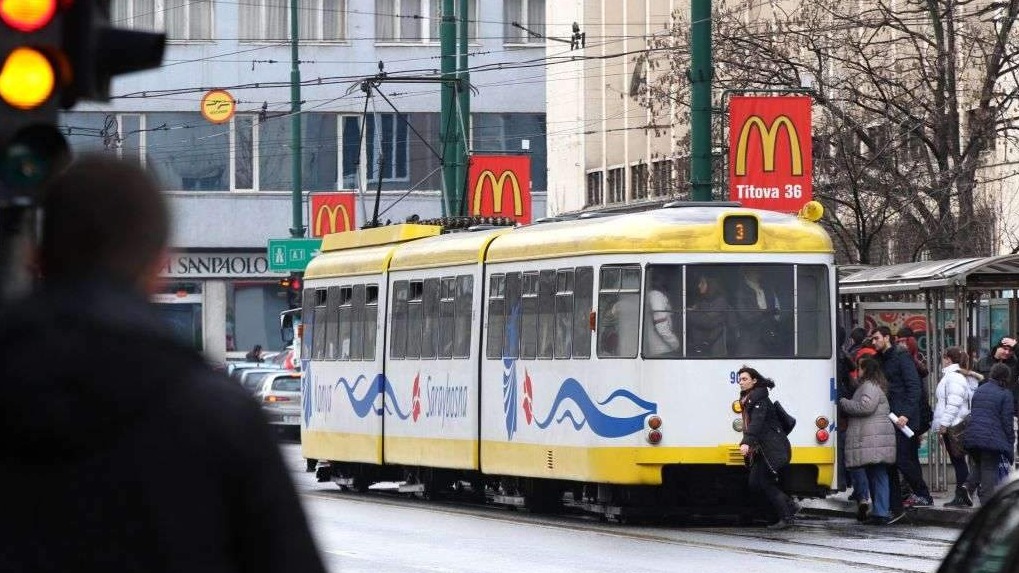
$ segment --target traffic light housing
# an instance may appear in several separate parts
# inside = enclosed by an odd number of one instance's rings
[[[0,207],[32,204],[41,185],[69,159],[68,145],[57,127],[59,109],[69,108],[80,100],[104,101],[109,99],[109,83],[114,75],[160,66],[165,40],[165,35],[112,28],[109,19],[110,0],[0,0]]]
[[[284,278],[280,279],[278,283],[280,287],[285,290],[287,297],[287,304],[290,309],[301,307],[302,303],[303,278],[301,273],[295,272]]]

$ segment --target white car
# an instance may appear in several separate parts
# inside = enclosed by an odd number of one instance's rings
[[[257,399],[261,402],[263,410],[270,424],[299,430],[301,411],[301,374],[289,371],[277,371],[264,377],[261,388],[256,394]]]

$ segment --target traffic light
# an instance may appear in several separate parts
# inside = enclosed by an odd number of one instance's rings
[[[55,0],[0,0],[0,19],[3,25],[0,36],[0,107],[0,206],[31,203],[32,193],[67,156],[67,145],[55,127],[60,91],[69,79],[69,66],[62,49],[67,2]]]
[[[286,281],[287,300],[288,308],[297,308],[302,306],[302,299],[303,279],[301,273],[292,273],[288,278],[281,280],[281,284]]]
[[[165,35],[111,28],[109,24],[109,0],[0,0],[0,151],[0,208],[11,205],[30,205],[35,199],[35,191],[69,156],[67,143],[57,127],[59,109],[72,107],[78,100],[109,100],[109,82],[114,75],[155,67],[161,63]]]

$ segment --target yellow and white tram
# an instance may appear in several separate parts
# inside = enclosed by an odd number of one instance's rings
[[[400,225],[329,235],[305,273],[302,442],[303,456],[320,460],[319,478],[359,488],[384,479],[412,484],[417,490],[441,490],[468,482],[536,507],[557,502],[567,490],[575,502],[611,514],[629,508],[712,507],[740,501],[746,480],[738,447],[741,435],[736,371],[746,363],[777,382],[773,394],[800,422],[790,436],[794,456],[784,477],[786,489],[804,496],[824,495],[835,485],[834,270],[831,240],[818,224],[794,216],[734,206],[681,205],[652,211],[447,234],[439,226]]]

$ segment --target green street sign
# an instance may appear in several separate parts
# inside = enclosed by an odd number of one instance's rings
[[[311,259],[320,252],[322,239],[296,238],[288,238],[286,239],[268,239],[268,250],[269,270],[273,272],[281,272],[304,271]]]

